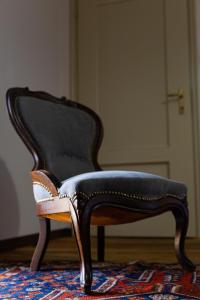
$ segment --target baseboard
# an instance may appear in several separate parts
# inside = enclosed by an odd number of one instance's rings
[[[32,245],[35,246],[37,242],[38,238],[38,233],[34,234],[19,237],[2,240],[0,242],[0,251],[10,250],[19,247],[28,246]],[[72,232],[70,228],[66,228],[64,229],[60,229],[51,231],[50,239],[54,239],[59,237],[70,236]]]

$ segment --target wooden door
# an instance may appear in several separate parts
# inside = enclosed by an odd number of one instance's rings
[[[100,162],[104,169],[118,169],[147,171],[185,182],[189,190],[190,227],[188,232],[193,237],[196,233],[194,171],[190,92],[190,75],[187,0],[78,0],[78,93],[80,101],[96,110],[101,117],[105,128],[105,135],[99,158]],[[166,236],[174,234],[174,220],[170,213],[158,217],[120,226],[107,226],[107,235],[142,236]]]

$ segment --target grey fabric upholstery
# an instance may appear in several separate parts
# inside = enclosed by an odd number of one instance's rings
[[[118,193],[125,194],[130,197],[137,198],[143,200],[155,200],[160,199],[166,196],[171,196],[180,199],[180,200],[185,199],[187,191],[185,184],[167,179],[166,178],[148,173],[141,172],[117,171],[100,171],[98,172],[91,172],[79,175],[71,178],[62,182],[62,185],[59,190],[61,196],[66,195],[72,198],[78,193],[83,194],[87,197],[90,197],[96,194],[101,193],[109,193],[114,195]]]
[[[187,191],[185,185],[156,175],[140,172],[116,171],[102,171],[96,172],[92,159],[92,148],[96,132],[96,123],[92,116],[84,110],[79,109],[75,106],[66,106],[59,102],[52,102],[47,100],[24,96],[18,98],[17,104],[20,117],[25,124],[35,141],[38,147],[38,151],[45,160],[44,168],[53,173],[62,183],[59,192],[61,196],[65,195],[72,197],[78,193],[83,194],[87,197],[91,197],[95,194],[102,193],[118,194],[143,200],[154,200],[162,198],[169,195],[181,199],[185,199]],[[34,194],[36,201],[50,197],[48,191],[41,186],[34,185]]]
[[[80,109],[44,100],[31,97],[26,97],[19,97],[17,102],[19,114],[37,143],[40,150],[39,152],[45,157],[45,162],[46,168],[52,172],[60,181],[75,175],[95,170],[91,158],[91,150],[96,130],[96,125],[94,119],[86,112]]]

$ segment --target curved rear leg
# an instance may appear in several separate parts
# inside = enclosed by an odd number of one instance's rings
[[[195,266],[187,257],[185,253],[185,240],[187,232],[189,215],[187,206],[181,203],[181,205],[178,205],[175,209],[174,207],[172,211],[176,221],[176,226],[175,245],[175,250],[177,258],[182,267],[187,271],[194,271],[195,267]]]
[[[45,218],[39,217],[40,229],[38,242],[33,255],[32,258],[30,266],[31,271],[38,271],[40,268],[41,263],[43,258],[49,241],[50,229],[50,220]]]

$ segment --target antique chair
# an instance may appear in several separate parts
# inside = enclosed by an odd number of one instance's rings
[[[12,124],[32,155],[35,163],[32,173],[33,190],[36,202],[36,212],[40,222],[40,228],[39,239],[31,263],[31,270],[35,271],[39,269],[48,242],[50,227],[50,219],[72,223],[79,251],[81,264],[80,269],[80,283],[86,293],[91,292],[92,276],[90,241],[90,224],[98,225],[98,260],[104,260],[104,225],[122,224],[158,215],[168,211],[172,212],[176,221],[175,250],[179,262],[185,270],[192,271],[195,265],[185,256],[184,245],[188,224],[187,190],[185,185],[156,175],[141,172],[119,171],[101,171],[97,161],[97,155],[102,139],[102,126],[99,117],[88,108],[80,104],[64,98],[57,98],[44,92],[34,92],[26,88],[10,88],[7,93],[7,107]]]

